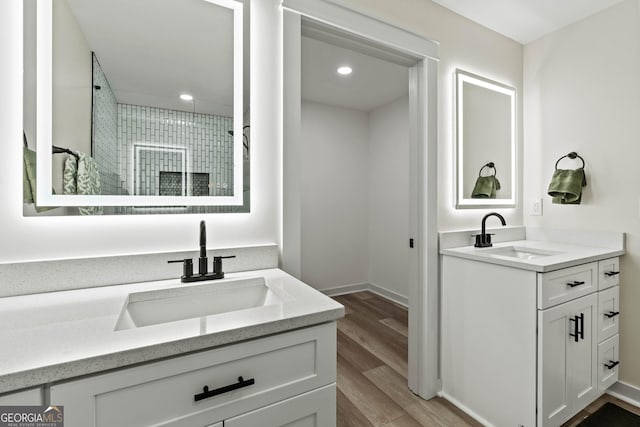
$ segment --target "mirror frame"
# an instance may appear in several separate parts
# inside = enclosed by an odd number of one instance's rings
[[[454,110],[455,136],[454,152],[455,172],[455,209],[504,208],[512,208],[516,206],[517,176],[516,172],[517,160],[517,133],[516,88],[457,68],[454,73],[454,96],[455,106]],[[464,119],[463,115],[464,101],[463,86],[466,83],[472,84],[510,96],[511,114],[510,145],[511,173],[509,177],[512,189],[510,198],[497,199],[476,199],[465,196],[463,184],[464,163],[463,159],[464,145]]]
[[[53,65],[52,38],[53,25],[52,18],[53,0],[38,0],[36,7],[37,30],[36,41],[36,61],[37,65],[36,78],[37,88],[36,92],[37,178],[37,193],[38,205],[45,206],[243,206],[243,27],[243,4],[234,0],[201,0],[233,10],[234,24],[233,68],[234,82],[233,107],[234,181],[233,196],[146,196],[124,195],[60,195],[52,194],[52,177],[53,89],[52,79]]]

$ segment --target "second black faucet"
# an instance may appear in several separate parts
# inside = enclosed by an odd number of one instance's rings
[[[482,220],[481,225],[481,234],[475,236],[476,241],[474,245],[476,247],[484,248],[485,247],[492,247],[491,236],[493,234],[486,234],[486,222],[487,218],[491,216],[495,216],[499,218],[502,224],[502,226],[506,226],[506,222],[503,216],[495,212],[492,212],[485,215]]]

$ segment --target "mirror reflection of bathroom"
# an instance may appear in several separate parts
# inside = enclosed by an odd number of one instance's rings
[[[52,181],[54,194],[94,194],[119,196],[234,196],[234,10],[203,0],[52,0],[53,62],[53,136]],[[249,26],[245,21],[244,47],[243,182],[241,188],[244,198],[243,206],[137,206],[105,207],[98,212],[105,214],[192,213],[249,212],[250,127],[248,86]],[[69,160],[80,155],[86,156],[95,167],[96,192],[83,193],[68,191],[72,178],[68,169]],[[30,149],[35,150],[35,86],[25,74],[25,136]],[[33,42],[25,42],[25,64],[35,60],[35,41],[31,30],[35,30],[35,0],[25,1],[25,39]],[[78,215],[91,210],[66,207],[49,210],[48,215]],[[35,208],[25,205],[24,215],[36,215]],[[245,10],[243,19],[248,20],[249,12]]]
[[[487,207],[514,203],[515,161],[515,89],[492,80],[458,69],[455,73],[456,87],[457,179],[457,207]]]
[[[301,279],[332,296],[359,289],[362,291],[334,297],[356,316],[370,317],[371,313],[364,307],[377,307],[374,311],[380,318],[376,325],[361,323],[358,327],[376,329],[392,346],[399,371],[407,372],[407,311],[412,251],[409,247],[410,213],[410,134],[409,69],[415,62],[401,60],[385,47],[375,46],[368,41],[350,39],[348,34],[334,34],[331,29],[303,17],[301,48],[301,204]],[[339,328],[338,341],[357,339]]]

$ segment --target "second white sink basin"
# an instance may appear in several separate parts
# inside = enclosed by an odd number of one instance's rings
[[[484,250],[483,252],[491,256],[502,256],[515,258],[527,260],[535,259],[536,258],[560,254],[563,252],[552,251],[537,249],[525,247],[506,246],[504,247]]]
[[[115,328],[117,330],[129,329],[181,320],[268,306],[283,303],[283,298],[267,286],[263,277],[231,280],[195,285],[188,285],[165,289],[134,293],[129,294]]]

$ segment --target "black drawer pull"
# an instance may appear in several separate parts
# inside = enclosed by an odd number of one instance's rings
[[[572,288],[577,286],[585,284],[585,282],[583,281],[574,281],[571,283],[567,283],[567,286],[572,287]]]
[[[619,361],[614,361],[610,360],[609,363],[605,363],[604,366],[610,370],[612,369],[619,364]]]
[[[609,272],[604,272],[605,275],[609,277],[612,277],[621,273],[618,271],[607,271]]]
[[[221,387],[213,390],[209,390],[208,386],[203,386],[203,393],[198,394],[194,395],[194,401],[198,401],[225,393],[255,384],[255,379],[253,378],[246,380],[243,379],[243,377],[238,377],[238,381],[237,383]]]
[[[574,328],[575,333],[570,333],[569,336],[573,337],[575,342],[579,342],[580,339],[584,339],[584,313],[579,314],[581,315],[576,315],[572,318],[569,319],[570,322],[575,322],[575,330]]]
[[[608,318],[612,318],[619,315],[620,314],[619,312],[609,311],[609,313],[604,313],[604,317],[605,316]]]

